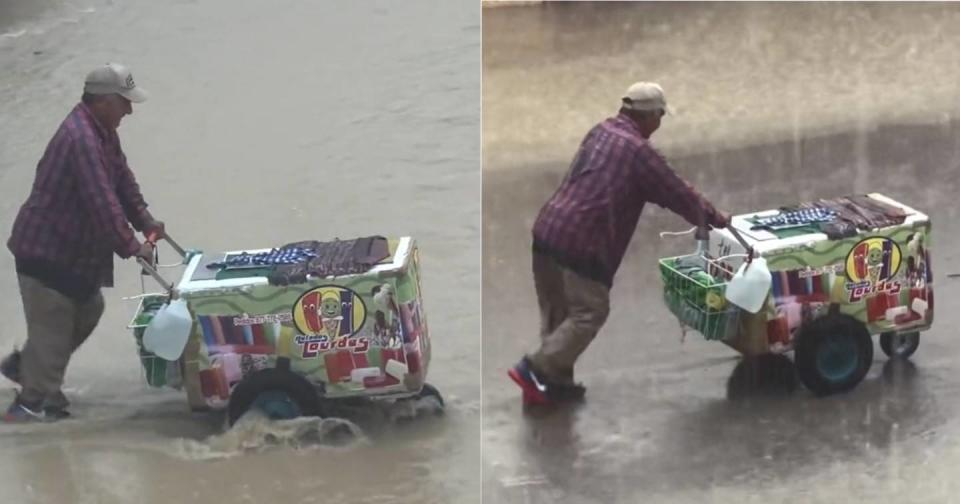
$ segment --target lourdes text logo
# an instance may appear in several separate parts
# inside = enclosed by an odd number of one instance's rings
[[[296,327],[304,336],[325,336],[331,343],[343,338],[348,338],[361,330],[366,318],[366,308],[360,296],[350,289],[338,286],[329,285],[318,287],[307,292],[298,299],[293,308],[293,320]]]
[[[900,248],[893,240],[882,237],[872,237],[863,240],[853,247],[846,258],[845,265],[846,275],[849,280],[846,286],[850,293],[850,302],[857,302],[866,295],[878,292],[888,292],[894,295],[900,291],[900,283],[893,280],[900,268],[902,257]]]

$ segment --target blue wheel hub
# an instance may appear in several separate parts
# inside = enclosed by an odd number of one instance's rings
[[[266,391],[259,394],[252,404],[251,408],[260,410],[271,419],[276,420],[284,420],[296,418],[302,415],[299,407],[295,401],[291,399],[289,395],[281,391]]]
[[[845,337],[833,337],[825,340],[819,347],[817,351],[816,361],[817,369],[824,378],[833,382],[841,382],[849,378],[857,369],[859,362],[859,353],[853,338]]]

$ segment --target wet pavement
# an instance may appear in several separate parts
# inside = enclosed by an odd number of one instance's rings
[[[0,0],[0,227],[3,240],[33,180],[35,166],[55,128],[80,98],[83,76],[93,67],[112,60],[125,63],[152,97],[120,126],[122,143],[151,209],[181,245],[210,251],[267,247],[304,239],[349,238],[374,234],[414,236],[421,248],[424,307],[430,322],[433,354],[428,378],[447,399],[447,415],[400,425],[391,422],[394,411],[354,409],[342,413],[362,434],[350,442],[334,442],[322,434],[329,424],[224,429],[223,416],[188,413],[185,392],[148,388],[128,324],[137,304],[121,298],[141,293],[140,269],[128,261],[116,260],[117,286],[105,292],[108,308],[98,329],[71,362],[66,383],[76,419],[56,425],[0,427],[0,503],[315,502],[480,503],[480,297],[480,156],[479,127],[480,7],[473,2],[330,2],[62,1]],[[11,256],[0,252],[0,352],[23,342],[24,326]],[[0,383],[3,408],[14,397],[11,383]],[[173,250],[161,245],[161,264],[172,262]]]
[[[950,469],[960,462],[956,394],[960,386],[954,363],[960,346],[955,337],[960,280],[946,277],[959,271],[960,115],[956,57],[960,41],[948,28],[960,18],[960,5],[684,4],[657,3],[641,5],[557,5],[484,9],[483,354],[483,488],[488,501],[536,503],[623,502],[951,502],[960,499],[960,487]],[[535,349],[538,319],[530,269],[529,230],[538,209],[556,187],[581,137],[594,123],[615,112],[620,94],[633,80],[659,80],[677,111],[653,137],[675,168],[727,212],[747,212],[810,199],[879,191],[928,213],[933,221],[934,288],[939,301],[933,328],[922,334],[920,348],[909,362],[888,361],[878,347],[867,379],[848,394],[818,399],[801,387],[790,395],[744,386],[737,353],[691,332],[682,342],[680,327],[662,303],[656,259],[693,250],[691,237],[658,238],[658,231],[688,229],[686,222],[658,207],[647,206],[613,289],[611,315],[603,330],[578,363],[576,376],[588,386],[587,401],[578,407],[523,411],[518,390],[504,372],[526,351]]]

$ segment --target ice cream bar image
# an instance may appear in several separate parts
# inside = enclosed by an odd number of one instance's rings
[[[928,308],[928,304],[925,300],[918,298],[914,298],[911,305],[911,309],[922,317],[924,317]]]
[[[385,368],[385,372],[390,376],[394,377],[398,380],[402,381],[404,377],[408,371],[407,365],[396,360],[390,359],[392,360],[387,361]]]
[[[351,377],[350,381],[357,383],[362,383],[366,377],[377,378],[382,376],[381,370],[377,367],[367,367],[365,368],[359,368],[351,370]]]
[[[854,266],[858,281],[866,277],[867,271],[867,263],[866,263],[868,247],[868,243],[861,243],[854,251]]]
[[[887,278],[891,277],[893,272],[891,272],[893,251],[893,241],[885,240],[882,245],[883,253],[883,259],[882,268],[880,273],[882,278]]]
[[[887,309],[885,315],[885,319],[889,321],[895,322],[896,317],[908,314],[909,310],[907,306],[898,306]]]
[[[321,298],[320,292],[311,292],[303,297],[301,303],[304,320],[309,330],[316,334],[322,330],[322,322],[319,315],[318,308],[320,306]]]
[[[412,352],[406,354],[407,362],[407,366],[410,373],[420,373],[420,356],[419,352]]]

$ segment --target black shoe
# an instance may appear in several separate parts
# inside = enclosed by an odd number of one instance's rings
[[[20,384],[20,369],[21,355],[19,350],[14,350],[13,352],[3,359],[0,363],[0,374],[15,383]]]
[[[582,401],[585,396],[586,388],[580,384],[558,384],[554,383],[549,386],[547,394],[550,399],[557,402],[573,402]]]
[[[52,420],[60,420],[68,418],[71,416],[70,412],[64,407],[47,406],[43,408],[44,415],[47,419]]]

